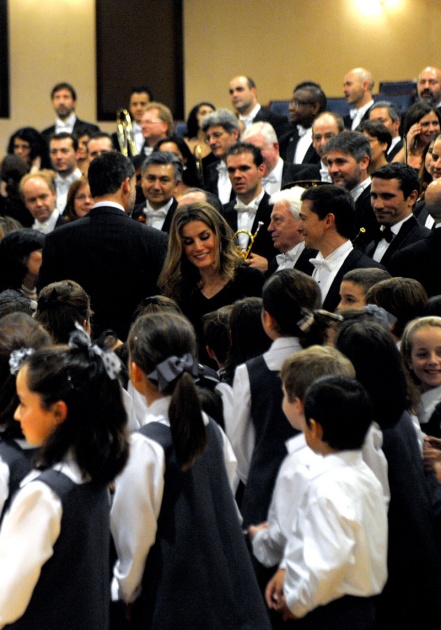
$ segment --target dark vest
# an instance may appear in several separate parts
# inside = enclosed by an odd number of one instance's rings
[[[255,431],[255,444],[247,482],[244,492],[241,508],[244,527],[266,521],[273,491],[280,464],[287,455],[285,442],[299,432],[291,427],[282,410],[282,384],[278,371],[270,371],[267,366],[263,357],[258,357],[246,362],[250,382],[251,402],[251,415]]]
[[[15,623],[5,626],[8,630],[108,630],[109,622],[110,589],[109,578],[109,501],[107,488],[90,483],[79,485],[74,483],[63,473],[52,470],[45,470],[36,480],[44,482],[59,496],[63,507],[60,535],[54,546],[54,554],[44,565],[26,612]]]
[[[159,517],[156,540],[149,552],[144,573],[142,593],[135,606],[135,627],[144,630],[208,629],[213,630],[268,630],[270,626],[254,575],[239,523],[237,511],[226,475],[220,431],[211,419],[207,429],[208,444],[205,452],[187,472],[179,471],[169,427],[155,422],[145,425],[138,432],[160,444],[164,451],[166,460],[164,493]]]
[[[5,440],[1,438],[0,443],[0,459],[5,462],[9,469],[9,488],[8,497],[3,508],[3,510],[0,514],[0,523],[7,510],[16,491],[18,490],[20,483],[30,471],[32,467],[31,460],[37,449],[23,449],[12,439]]]

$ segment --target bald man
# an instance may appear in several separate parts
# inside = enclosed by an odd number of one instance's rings
[[[441,294],[441,275],[439,271],[441,267],[441,178],[430,183],[426,190],[425,196],[426,206],[430,215],[434,220],[434,226],[427,237],[413,244],[406,247],[394,254],[390,264],[390,271],[393,276],[407,277],[418,280],[425,288],[429,297]]]
[[[348,72],[344,78],[343,91],[344,97],[351,108],[349,114],[344,117],[345,127],[351,130],[355,130],[362,121],[366,120],[369,116],[369,111],[374,103],[372,96],[375,81],[370,71],[363,68],[354,68]]]
[[[435,107],[440,108],[441,106],[441,69],[432,66],[428,66],[421,71],[418,77],[418,96],[422,99]]]
[[[287,117],[279,115],[267,108],[262,107],[257,100],[257,90],[255,82],[249,77],[240,75],[235,77],[230,81],[229,88],[230,99],[233,107],[238,114],[239,121],[242,121],[245,130],[255,122],[266,122],[270,123],[276,132],[278,138],[289,129],[289,122]]]

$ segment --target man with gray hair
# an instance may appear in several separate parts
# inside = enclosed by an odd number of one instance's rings
[[[237,119],[231,111],[224,109],[219,109],[203,118],[201,126],[206,136],[206,141],[210,147],[213,155],[218,161],[210,165],[207,169],[205,181],[205,188],[209,191],[217,195],[223,204],[227,203],[234,198],[232,187],[228,174],[225,159],[228,152],[231,146],[236,143],[240,135],[240,127]]]
[[[389,101],[376,101],[369,111],[369,120],[381,122],[384,124],[389,131],[392,137],[392,142],[387,152],[386,158],[388,162],[392,162],[397,153],[403,148],[403,141],[399,133],[401,120],[400,114],[395,104]]]
[[[426,290],[429,297],[441,294],[441,276],[440,272],[441,264],[441,178],[430,183],[426,190],[425,195],[426,206],[430,215],[435,221],[434,225],[428,236],[396,252],[391,259],[390,271],[393,276],[412,278],[420,282]]]
[[[311,248],[305,248],[303,230],[299,215],[301,204],[301,196],[305,189],[299,186],[295,187],[279,191],[270,196],[269,204],[273,206],[270,223],[267,229],[270,233],[273,241],[274,247],[281,252],[271,262],[268,269],[268,275],[280,270],[290,268],[295,268],[312,276],[313,267],[309,260],[317,255],[318,251]]]
[[[345,130],[328,141],[323,148],[323,154],[328,165],[328,170],[333,184],[344,187],[350,194],[355,203],[355,218],[352,239],[355,246],[364,251],[365,246],[379,235],[379,226],[371,206],[370,195],[371,180],[368,174],[368,169],[371,159],[371,150],[369,142],[361,132]]]
[[[246,129],[242,135],[242,141],[250,143],[260,149],[263,159],[265,167],[265,171],[262,180],[262,185],[265,191],[270,195],[281,190],[281,188],[293,181],[296,173],[295,165],[285,162],[280,156],[278,139],[275,131],[271,124],[267,122],[255,122]]]
[[[374,103],[372,96],[375,81],[371,72],[363,68],[359,67],[351,70],[345,75],[343,87],[344,97],[351,108],[349,114],[343,118],[347,129],[355,130],[361,122],[368,118],[370,109]]]
[[[178,156],[171,152],[165,151],[155,151],[145,161],[142,168],[141,187],[146,199],[146,203],[136,204],[132,214],[132,218],[167,233],[169,232],[172,218],[177,206],[177,202],[174,196],[177,183],[182,180],[183,168],[182,162]]]

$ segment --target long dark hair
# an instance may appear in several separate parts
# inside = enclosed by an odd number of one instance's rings
[[[199,129],[199,123],[197,117],[200,108],[205,105],[211,108],[215,111],[215,107],[212,103],[208,102],[200,102],[192,108],[188,116],[186,123],[187,128],[186,137],[190,139],[197,137]]]
[[[59,346],[38,351],[27,359],[22,369],[26,370],[27,388],[39,395],[42,407],[46,409],[58,401],[64,401],[67,407],[67,417],[55,430],[39,451],[36,463],[37,469],[45,469],[62,460],[71,451],[81,471],[98,484],[108,484],[123,468],[128,458],[128,445],[126,433],[127,416],[122,399],[120,384],[117,379],[111,379],[106,372],[102,359],[87,346],[71,348]]]
[[[196,339],[192,326],[184,317],[169,312],[166,317],[158,312],[142,316],[132,326],[128,339],[130,358],[141,370],[147,376],[153,372],[160,363],[173,356],[180,357],[189,354],[196,358]],[[188,470],[205,450],[207,439],[201,406],[193,379],[189,373],[183,372],[164,389],[163,394],[172,396],[169,409],[169,417],[171,433],[176,454],[181,470]]]
[[[48,168],[52,168],[47,143],[41,133],[39,133],[34,127],[23,127],[14,132],[11,136],[9,140],[7,151],[8,154],[14,154],[14,144],[16,137],[30,144],[30,152],[29,157],[31,162],[37,157],[41,157],[41,163],[40,168],[44,169]]]

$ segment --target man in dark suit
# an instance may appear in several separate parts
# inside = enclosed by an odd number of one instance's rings
[[[418,197],[420,188],[419,178],[415,170],[406,164],[398,163],[390,163],[372,172],[371,198],[372,207],[378,223],[381,227],[379,236],[366,247],[366,254],[389,269],[390,262],[394,254],[408,245],[415,243],[430,234],[429,230],[419,224],[413,215],[413,208]]]
[[[219,109],[204,117],[201,124],[201,128],[206,135],[206,140],[210,147],[213,155],[217,161],[208,166],[205,175],[205,183],[204,187],[210,192],[218,196],[222,203],[226,204],[234,198],[234,194],[228,174],[225,159],[229,149],[237,142],[240,136],[240,129],[238,121],[232,112],[226,109]]]
[[[280,190],[294,179],[296,171],[296,165],[285,162],[280,156],[279,145],[276,133],[272,126],[266,122],[255,122],[244,131],[242,135],[242,140],[250,143],[260,149],[263,158],[265,169],[264,175],[262,179],[262,185],[265,191],[270,195]]]
[[[319,250],[317,257],[311,261],[315,268],[312,276],[320,286],[323,302],[323,308],[331,312],[335,310],[340,301],[339,289],[344,274],[353,269],[360,268],[383,267],[365,255],[361,251],[354,248],[350,240],[354,218],[355,209],[353,200],[349,193],[342,187],[329,184],[306,189],[301,198],[302,202],[300,213],[300,219],[305,240],[305,246]]]
[[[280,138],[280,153],[283,159],[289,163],[300,164],[319,164],[320,158],[312,144],[312,132],[311,127],[313,122],[317,115],[326,109],[327,100],[325,95],[319,84],[308,81],[295,85],[293,96],[289,107],[291,126],[289,130]]]
[[[228,172],[236,199],[224,205],[224,216],[234,232],[238,230],[245,230],[254,235],[259,230],[255,238],[252,249],[252,253],[247,260],[250,266],[266,271],[268,264],[277,254],[270,235],[267,229],[270,223],[271,209],[269,202],[269,196],[263,189],[261,183],[264,171],[263,159],[260,150],[250,143],[239,143],[232,146],[227,155],[226,160]],[[238,236],[239,246],[245,250],[249,244],[249,238],[246,234],[242,234]],[[262,261],[266,268],[262,269]],[[263,223],[259,228],[259,222]]]
[[[328,170],[332,183],[343,187],[349,192],[355,203],[355,219],[351,237],[356,247],[363,251],[367,244],[378,236],[379,226],[372,209],[370,201],[370,190],[371,180],[368,173],[371,157],[371,150],[369,142],[362,133],[345,130],[328,141],[323,148],[323,153],[327,162]]]
[[[428,236],[396,252],[392,257],[390,263],[390,270],[393,275],[411,278],[419,281],[424,287],[430,297],[441,294],[441,178],[429,184],[425,192],[426,207],[430,215],[435,221],[434,225]]]
[[[162,232],[133,221],[128,215],[133,206],[135,198],[135,170],[130,160],[117,152],[109,152],[98,157],[91,163],[88,174],[91,191],[95,204],[91,211],[85,217],[61,227],[46,237],[39,283],[40,288],[52,282],[67,279],[76,280],[90,296],[93,310],[93,331],[96,336],[110,327],[122,341],[126,339],[134,309],[144,297],[155,294],[157,290],[157,281],[166,254],[167,236]]]
[[[271,235],[274,245],[280,253],[270,262],[267,274],[268,276],[277,271],[289,268],[295,268],[311,276],[315,267],[309,261],[317,255],[317,250],[305,247],[303,231],[299,215],[302,194],[305,189],[295,185],[293,188],[282,190],[273,194],[270,198],[269,202],[272,207],[271,218],[268,230]]]
[[[54,86],[51,92],[51,98],[54,109],[57,115],[56,124],[49,127],[43,130],[42,134],[48,144],[51,136],[55,133],[67,132],[78,137],[87,133],[90,134],[100,130],[97,125],[78,119],[75,114],[77,98],[75,89],[69,83],[63,82]]]
[[[368,119],[370,109],[374,103],[372,96],[375,81],[371,73],[367,70],[363,68],[354,68],[345,75],[343,89],[344,97],[351,108],[350,113],[344,117],[345,127],[350,130],[355,130],[362,121]]]
[[[146,202],[135,205],[132,214],[132,218],[169,234],[172,218],[177,206],[177,202],[174,196],[177,184],[182,181],[183,169],[182,162],[174,153],[167,151],[158,151],[151,154],[145,161],[142,169],[141,186]]]
[[[401,118],[397,108],[391,101],[376,101],[369,111],[369,120],[382,122],[390,132],[392,138],[392,142],[387,152],[386,158],[388,162],[392,162],[393,159],[403,147],[403,142],[399,134],[401,121]]]
[[[279,138],[289,129],[289,122],[286,117],[271,111],[270,109],[262,107],[257,100],[257,91],[255,82],[250,77],[242,76],[237,76],[230,81],[229,92],[233,107],[238,113],[238,118],[244,125],[246,131],[251,124],[258,122],[266,122],[270,123]]]

